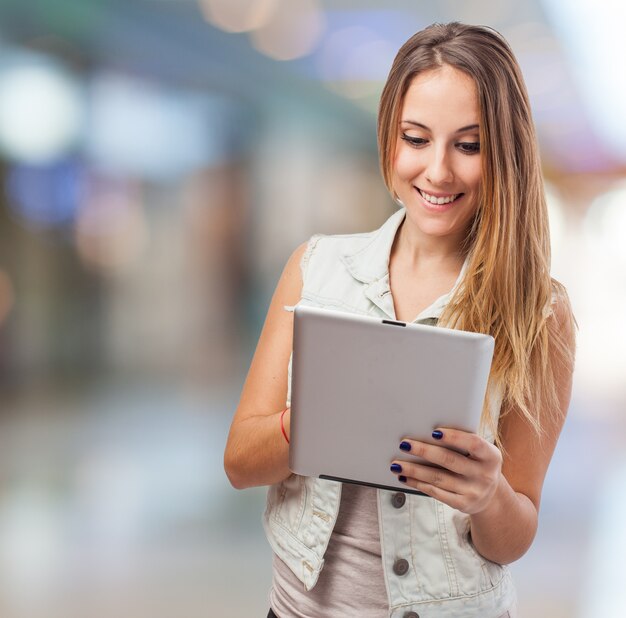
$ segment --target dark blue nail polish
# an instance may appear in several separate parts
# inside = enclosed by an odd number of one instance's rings
[[[400,464],[394,463],[390,466],[391,473],[392,472],[397,473],[402,472],[402,467]]]
[[[409,442],[404,441],[400,443],[399,448],[404,451],[409,451],[411,450],[411,446]]]
[[[443,438],[443,432],[439,430],[434,430],[432,433],[432,437],[435,439],[439,440]]]
[[[407,481],[407,477],[402,475],[400,475],[399,477],[398,475],[398,480],[403,483]]]

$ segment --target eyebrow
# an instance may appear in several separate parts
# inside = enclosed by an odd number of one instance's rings
[[[432,130],[424,124],[415,121],[409,120],[401,120],[402,123],[410,124],[421,128],[426,130],[430,132]],[[460,128],[455,131],[455,133],[462,133],[470,131],[479,128],[479,124],[471,124],[473,125],[468,125]]]

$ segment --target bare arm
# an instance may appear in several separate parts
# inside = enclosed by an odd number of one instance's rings
[[[293,328],[293,313],[284,310],[285,305],[294,305],[300,300],[302,285],[300,263],[306,247],[305,242],[293,252],[286,265],[274,293],[268,312],[231,426],[224,456],[224,467],[231,484],[238,489],[255,486],[272,484],[287,478],[291,473],[288,467],[289,446],[282,433],[280,426],[280,415],[284,408],[287,395],[287,369],[292,348]],[[289,409],[283,417],[285,429],[289,436],[290,414]]]
[[[573,365],[562,369],[557,376],[557,390],[560,407],[545,425],[543,433],[539,439],[525,420],[514,411],[504,417],[501,424],[502,443],[505,449],[500,482],[489,507],[481,512],[471,516],[471,527],[472,539],[477,550],[484,556],[496,562],[509,563],[521,557],[529,548],[536,534],[541,495],[544,479],[566,416],[571,397]],[[563,306],[557,304],[552,319],[556,319],[561,329],[567,329],[565,334],[573,352],[575,335],[569,328],[569,320],[565,319]]]
[[[439,468],[412,463],[399,459],[394,462],[403,468],[393,470],[410,486],[470,515],[472,541],[479,553],[491,561],[506,564],[518,559],[528,550],[536,533],[541,492],[546,472],[564,422],[571,395],[573,365],[562,369],[557,378],[559,409],[544,424],[544,431],[539,438],[524,418],[513,409],[501,422],[501,434],[504,456],[497,447],[475,434],[444,428],[440,432],[441,447],[406,438],[405,444],[413,453],[443,467]],[[568,320],[558,318],[562,307],[557,306],[554,317],[563,328],[567,328]],[[469,453],[467,457],[446,448],[452,446]],[[574,332],[568,332],[566,337],[573,350]]]

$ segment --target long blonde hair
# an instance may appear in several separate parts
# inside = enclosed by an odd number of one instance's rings
[[[556,414],[559,409],[557,376],[573,363],[573,350],[568,333],[573,333],[573,317],[565,288],[550,276],[550,243],[547,210],[537,142],[527,92],[519,66],[507,42],[492,28],[454,23],[435,24],[415,34],[400,49],[394,61],[381,97],[378,119],[378,140],[382,174],[388,189],[395,196],[392,180],[402,102],[412,80],[418,73],[449,65],[466,73],[475,80],[479,101],[482,172],[481,193],[476,215],[468,231],[464,248],[468,256],[468,264],[462,281],[440,319],[440,323],[460,329],[491,334],[496,340],[489,385],[503,387],[503,414],[516,407],[538,434],[543,430],[545,414]],[[482,419],[499,442],[499,434],[486,399]],[[558,307],[556,319],[549,319],[555,303]]]

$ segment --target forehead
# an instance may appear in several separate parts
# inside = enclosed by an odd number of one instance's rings
[[[472,124],[478,124],[479,118],[479,105],[476,85],[473,79],[465,73],[448,65],[423,72],[413,78],[402,102],[400,121],[411,120],[425,125],[434,129],[438,127],[445,128],[449,127],[453,130]]]

